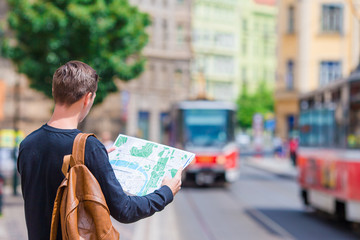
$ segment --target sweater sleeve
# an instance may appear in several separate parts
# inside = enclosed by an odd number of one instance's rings
[[[165,206],[173,201],[173,195],[171,189],[167,186],[163,186],[153,193],[143,196],[128,196],[123,190],[120,184],[116,178],[113,170],[109,162],[107,151],[103,145],[100,142],[90,149],[87,147],[85,157],[85,163],[98,181],[100,185],[104,195],[112,217],[113,217],[120,222],[125,223],[130,223],[152,215],[156,212],[163,210]]]

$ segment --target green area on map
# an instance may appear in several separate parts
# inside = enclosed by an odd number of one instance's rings
[[[115,144],[116,147],[119,147],[127,142],[128,138],[123,136],[119,136]]]
[[[179,169],[171,169],[170,171],[172,178],[174,178],[178,170]]]
[[[136,147],[132,147],[130,151],[131,156],[140,157],[146,158],[150,156],[153,151],[153,147],[157,147],[156,144],[152,143],[146,143],[146,145],[142,146],[140,149]]]
[[[153,168],[151,174],[151,176],[143,191],[143,193],[142,195],[146,194],[150,188],[156,188],[159,180],[164,176],[165,172],[165,168],[168,161],[173,158],[174,150],[171,152],[169,151],[170,149],[166,147],[157,155],[160,157],[157,163]]]

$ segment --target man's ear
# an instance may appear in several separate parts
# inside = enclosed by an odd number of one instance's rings
[[[84,99],[84,105],[88,105],[91,101],[93,96],[93,93],[89,92],[85,94]]]

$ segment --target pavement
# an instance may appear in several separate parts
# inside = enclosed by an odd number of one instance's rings
[[[0,217],[0,240],[26,240],[27,238],[26,224],[25,221],[23,205],[23,199],[20,190],[18,191],[18,195],[16,196],[13,195],[11,186],[5,186],[4,188],[3,203],[2,214]],[[260,156],[256,157],[248,156],[242,160],[242,164],[275,174],[284,177],[292,179],[296,179],[297,174],[297,170],[291,163],[290,159],[286,158],[277,158],[268,156]],[[127,229],[120,226],[117,226],[120,232],[126,235]],[[128,239],[136,239],[130,233]],[[141,237],[138,239],[142,239]]]
[[[27,234],[25,219],[24,212],[24,204],[20,189],[15,197],[11,186],[4,186],[2,214],[0,218],[0,240],[24,240],[28,239]]]
[[[264,156],[266,157],[261,156],[257,157],[252,156],[250,157],[246,157],[242,162],[248,166],[252,167],[272,173],[282,177],[284,177],[292,179],[296,179],[298,174],[298,169],[294,166],[289,158],[283,157],[282,158],[270,156]]]

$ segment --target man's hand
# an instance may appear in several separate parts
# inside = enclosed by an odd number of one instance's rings
[[[162,186],[166,185],[167,186],[170,188],[173,194],[174,197],[181,188],[182,180],[181,182],[182,168],[179,168],[176,174],[172,179],[168,177],[165,177],[162,182]]]
[[[114,146],[112,147],[111,147],[108,149],[107,150],[108,153],[110,153],[116,149]]]

